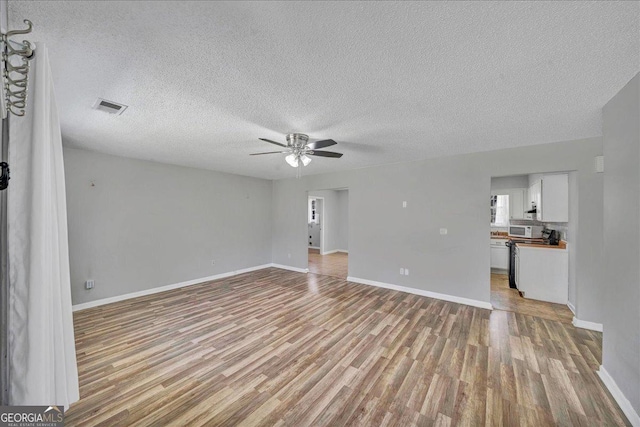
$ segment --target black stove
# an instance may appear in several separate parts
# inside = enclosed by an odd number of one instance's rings
[[[515,277],[515,268],[516,244],[519,243],[531,244],[534,243],[540,243],[540,240],[534,240],[522,238],[510,238],[508,242],[504,243],[509,249],[509,262],[508,267],[509,287],[513,289],[517,289]]]
[[[515,278],[515,263],[516,243],[520,243],[524,241],[517,239],[511,239],[504,244],[509,248],[509,258],[508,269],[509,287],[513,289],[517,289]]]

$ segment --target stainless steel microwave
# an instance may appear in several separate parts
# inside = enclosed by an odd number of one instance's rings
[[[538,226],[512,225],[509,226],[508,235],[513,237],[530,238],[542,238],[543,226]]]

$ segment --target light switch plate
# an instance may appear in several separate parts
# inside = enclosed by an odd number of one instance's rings
[[[446,228],[440,228],[440,235],[444,235],[448,234],[448,229]]]

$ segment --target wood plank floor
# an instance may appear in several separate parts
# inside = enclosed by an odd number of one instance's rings
[[[573,314],[569,308],[565,305],[524,298],[519,293],[517,289],[509,288],[508,275],[491,273],[491,303],[494,308],[529,315],[540,317],[565,323],[572,323]]]
[[[348,275],[348,254],[341,252],[334,253],[326,255],[320,255],[319,250],[317,249],[308,249],[308,267],[310,272],[316,274],[321,274],[346,279]]]
[[[272,268],[76,312],[74,318],[82,400],[69,407],[66,420],[68,426],[118,425],[155,426],[248,426],[439,425],[543,426],[548,425],[625,425],[626,420],[595,374],[601,359],[601,334],[545,318],[498,310],[491,311],[349,282],[329,276],[296,273]]]

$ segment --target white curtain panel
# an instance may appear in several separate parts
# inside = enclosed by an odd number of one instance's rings
[[[10,268],[9,326],[11,405],[62,405],[66,407],[79,399],[79,392],[74,337],[70,283],[65,184],[60,127],[46,45],[37,44],[35,57],[31,62],[28,97],[28,108],[24,117],[10,117],[10,147],[9,154],[11,170],[8,211]]]

